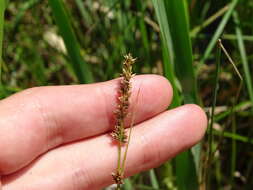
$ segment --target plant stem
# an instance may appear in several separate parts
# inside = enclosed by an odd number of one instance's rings
[[[129,54],[125,56],[125,61],[123,62],[122,71],[122,78],[120,84],[120,89],[119,91],[120,95],[118,98],[118,103],[117,108],[115,112],[116,120],[116,122],[114,130],[111,135],[116,141],[117,139],[118,147],[118,154],[117,169],[116,173],[112,174],[113,179],[117,185],[116,189],[120,189],[121,184],[123,183],[124,171],[125,164],[127,151],[129,142],[129,140],[125,132],[125,125],[124,125],[126,117],[128,114],[129,105],[129,101],[131,94],[131,81],[130,81],[133,76],[132,70],[132,66],[135,61],[136,60],[132,58],[131,54]],[[127,143],[127,147],[125,152],[123,156],[123,162],[122,159],[122,149],[125,144],[126,143]]]
[[[215,113],[214,115],[216,104],[217,96],[219,85],[219,75],[220,71],[221,53],[221,49],[220,45],[221,41],[219,40],[218,42],[216,62],[216,66],[214,86],[213,102],[212,104],[210,121],[208,139],[208,153],[206,170],[204,174],[205,177],[206,175],[206,189],[209,189],[210,181],[210,176],[208,173],[212,160],[212,153],[213,131],[214,117]]]
[[[121,168],[121,149],[122,145],[121,142],[119,142],[118,147],[118,158],[117,171],[120,172]]]

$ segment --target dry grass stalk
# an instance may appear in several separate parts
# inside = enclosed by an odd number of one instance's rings
[[[129,54],[124,56],[125,59],[122,66],[122,75],[121,73],[122,78],[120,83],[120,87],[118,100],[118,104],[117,108],[115,112],[116,123],[114,129],[114,130],[111,135],[118,143],[118,158],[117,169],[116,173],[112,174],[113,179],[117,185],[117,190],[121,189],[120,188],[120,185],[123,184],[124,170],[126,151],[122,160],[122,147],[127,143],[129,143],[127,135],[125,131],[125,125],[124,127],[125,120],[128,114],[129,105],[130,105],[129,101],[131,94],[131,79],[134,75],[132,70],[132,66],[134,63],[136,59],[135,59]]]

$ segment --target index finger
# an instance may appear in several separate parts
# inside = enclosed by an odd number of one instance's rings
[[[101,134],[111,130],[113,126],[113,111],[115,110],[118,85],[119,79],[96,84],[52,87],[41,87],[28,90],[10,97],[0,102],[0,149],[2,150],[0,156],[0,174],[9,174],[25,166],[41,154],[49,150],[62,144]],[[136,109],[136,123],[143,121],[165,110],[169,104],[172,96],[172,90],[167,80],[161,76],[153,75],[134,76],[133,81],[132,99],[134,100],[141,82],[141,91],[138,100],[138,106]]]

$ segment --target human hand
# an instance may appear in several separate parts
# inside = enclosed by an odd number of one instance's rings
[[[47,87],[41,87],[29,89],[5,99],[0,102],[0,172],[2,183],[2,190],[77,190],[81,189],[96,190],[113,183],[111,173],[115,171],[117,160],[117,149],[112,142],[112,138],[108,135],[113,128],[114,112],[116,105],[116,99],[118,84],[118,79],[106,82],[86,85]],[[140,87],[140,92],[135,112],[135,126],[132,133],[126,165],[126,176],[158,166],[182,151],[192,146],[201,139],[206,129],[207,121],[205,114],[197,105],[186,105],[165,112],[172,98],[172,90],[167,80],[160,76],[152,75],[141,75],[133,78],[132,89],[131,105],[135,104],[137,93]],[[130,106],[130,114],[133,106]]]

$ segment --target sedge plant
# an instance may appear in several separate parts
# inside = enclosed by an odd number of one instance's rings
[[[123,63],[122,70],[122,78],[120,82],[119,95],[118,100],[118,104],[115,113],[116,121],[114,129],[111,135],[113,139],[117,141],[118,147],[118,156],[117,167],[116,172],[112,174],[113,179],[117,185],[117,186],[116,190],[120,190],[121,188],[121,184],[123,184],[124,172],[126,159],[131,133],[133,122],[133,117],[130,130],[129,135],[128,137],[125,130],[125,120],[128,115],[128,111],[130,103],[129,102],[131,94],[131,81],[130,81],[134,75],[133,73],[133,69],[132,65],[134,64],[136,59],[135,59],[129,54],[124,56],[125,59]],[[125,152],[122,151],[123,147],[123,146],[127,145],[126,146]]]

